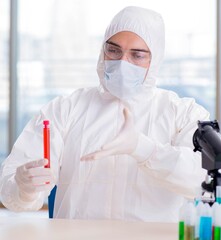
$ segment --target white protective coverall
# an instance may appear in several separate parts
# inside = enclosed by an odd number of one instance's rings
[[[40,113],[29,122],[19,137],[14,146],[11,153],[2,165],[0,182],[1,198],[4,205],[10,209],[15,211],[36,210],[40,208],[47,193],[40,193],[36,200],[27,204],[19,199],[17,187],[14,177],[17,167],[29,161],[42,158],[42,122],[46,119],[50,120],[51,126],[51,167],[56,172],[57,180],[57,189],[54,213],[54,218],[103,219],[116,219],[150,221],[177,221],[179,209],[186,197],[193,198],[196,190],[204,179],[206,173],[201,167],[201,154],[193,152],[192,137],[197,127],[197,120],[208,120],[209,116],[208,112],[189,98],[180,98],[173,92],[157,88],[155,84],[158,70],[164,54],[164,24],[160,15],[152,11],[136,7],[127,7],[118,13],[114,18],[105,33],[104,42],[119,31],[130,31],[135,33],[145,41],[152,53],[152,58],[149,71],[141,92],[124,103],[109,93],[103,86],[103,76],[104,54],[102,49],[98,63],[98,70],[101,84],[98,88],[81,89],[74,92],[69,97],[57,97],[41,109]],[[81,157],[97,150],[105,143],[110,142],[118,133],[124,122],[123,109],[125,104],[130,108],[134,116],[135,127],[140,134],[136,150],[130,155],[122,154],[91,161],[80,161]]]

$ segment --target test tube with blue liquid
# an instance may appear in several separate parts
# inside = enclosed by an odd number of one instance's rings
[[[206,204],[204,204],[203,212],[201,218],[200,216],[199,235],[199,240],[211,240],[212,238],[212,212],[211,208],[207,202]]]

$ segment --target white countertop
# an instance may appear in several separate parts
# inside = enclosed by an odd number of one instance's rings
[[[4,217],[0,217],[0,240],[65,240],[94,240],[92,239],[101,240],[141,240],[178,240],[178,224],[174,223],[154,223],[136,222],[99,220],[78,220],[56,219],[34,218],[22,218]]]

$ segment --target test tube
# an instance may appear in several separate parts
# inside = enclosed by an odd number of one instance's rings
[[[43,128],[43,144],[44,158],[48,159],[48,164],[44,166],[46,167],[44,168],[50,168],[50,133],[49,122],[48,120],[44,120],[43,123],[44,127]]]
[[[212,236],[212,215],[211,208],[207,202],[205,205],[204,203],[204,207],[202,216],[200,217],[200,221],[199,238],[201,240],[211,240]]]
[[[212,239],[215,240],[220,240],[221,238],[221,205],[216,202],[215,202],[212,207],[213,224],[213,229],[212,233],[213,233]]]
[[[195,238],[195,231],[196,215],[196,209],[193,203],[191,202],[190,201],[187,205],[185,216],[185,240],[194,240]]]
[[[185,216],[186,208],[186,204],[185,202],[181,208],[180,207],[179,216],[179,230],[178,228],[179,234],[179,240],[185,240]]]
[[[221,186],[216,186],[216,202],[220,204],[221,204]]]
[[[196,207],[196,216],[195,231],[195,240],[199,240],[199,235],[200,221],[200,217],[201,217],[203,212],[204,206],[203,202],[198,202],[197,206]]]

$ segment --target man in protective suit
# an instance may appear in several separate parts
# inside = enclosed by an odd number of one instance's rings
[[[170,222],[177,221],[179,208],[187,198],[193,199],[205,175],[205,171],[201,167],[201,158],[199,153],[193,152],[192,137],[197,127],[197,120],[209,120],[208,112],[189,98],[180,98],[173,92],[157,88],[156,83],[158,71],[164,55],[164,24],[161,16],[153,11],[137,7],[126,7],[115,16],[106,30],[97,67],[100,83],[100,87],[85,89],[79,89],[67,97],[57,97],[41,109],[40,113],[29,122],[19,137],[14,146],[11,153],[2,165],[1,172],[0,187],[2,203],[8,208],[14,211],[37,210],[41,208],[45,198],[56,183],[57,189],[54,211],[54,218],[101,219],[111,219]],[[51,170],[43,167],[48,163],[42,156],[42,123],[46,118],[51,124]]]

